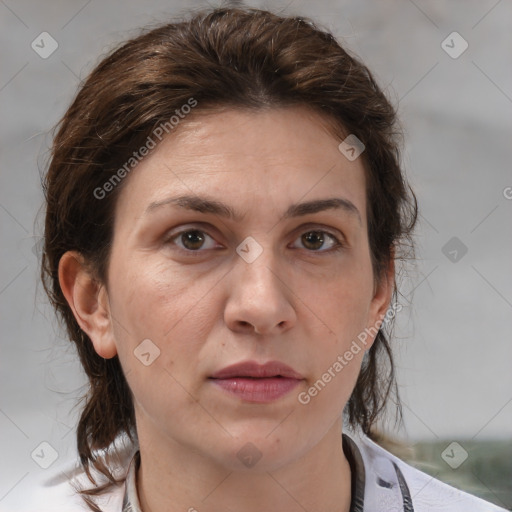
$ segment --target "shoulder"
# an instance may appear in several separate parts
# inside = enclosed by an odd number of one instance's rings
[[[96,487],[89,479],[77,460],[67,460],[54,467],[48,469],[27,478],[22,488],[17,489],[16,503],[9,504],[9,512],[91,512],[91,509],[76,489],[90,489]],[[121,483],[110,488],[106,493],[94,498],[94,502],[104,512],[119,512],[122,508],[125,486]],[[122,478],[126,473],[133,453],[123,452],[120,456],[119,461],[114,467],[115,478]],[[94,470],[91,472],[98,483],[104,483],[107,479]]]
[[[403,508],[397,508],[397,504],[403,505],[403,491],[405,486],[408,491],[411,499],[413,512],[485,512],[506,512],[506,510],[444,483],[424,473],[409,465],[380,446],[364,435],[351,433],[349,436],[359,448],[365,466],[365,511],[371,512],[382,510],[403,510]]]

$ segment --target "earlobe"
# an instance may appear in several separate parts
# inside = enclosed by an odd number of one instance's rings
[[[82,255],[75,251],[68,251],[60,258],[58,275],[60,286],[67,301],[80,327],[90,338],[98,355],[106,359],[114,357],[117,353],[113,331],[107,292],[104,285],[98,282],[91,274]]]

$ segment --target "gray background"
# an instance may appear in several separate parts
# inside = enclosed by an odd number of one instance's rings
[[[395,344],[406,425],[398,437],[413,442],[419,440],[510,439],[512,421],[512,352],[510,340],[512,329],[512,242],[510,224],[512,209],[511,137],[512,133],[512,2],[508,0],[465,1],[357,0],[254,2],[249,5],[309,16],[331,31],[366,62],[399,109],[406,135],[404,163],[419,200],[421,215],[417,233],[417,263],[409,267],[401,285],[407,307],[400,313]],[[76,396],[83,392],[85,382],[73,352],[54,319],[38,280],[36,251],[42,201],[39,172],[47,162],[52,127],[64,113],[80,81],[115,43],[137,33],[137,28],[208,4],[200,2],[114,0],[30,1],[0,0],[1,54],[0,94],[1,122],[1,179],[0,194],[1,248],[0,291],[2,334],[0,417],[0,510],[14,510],[14,504],[29,488],[30,479],[42,471],[30,455],[44,440],[56,449],[60,462],[73,455]],[[48,59],[42,59],[30,45],[43,30],[51,34],[59,47]],[[441,43],[456,30],[470,46],[459,58],[451,58],[444,50]],[[447,42],[457,50],[459,42]]]

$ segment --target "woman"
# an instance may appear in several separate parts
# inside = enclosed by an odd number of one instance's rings
[[[162,26],[127,42],[104,59],[85,81],[59,126],[45,183],[47,206],[42,276],[47,291],[76,346],[91,387],[76,431],[81,470],[66,469],[41,487],[41,502],[51,510],[160,511],[268,511],[501,510],[420,473],[373,442],[369,437],[395,386],[391,350],[385,333],[397,311],[394,261],[406,257],[417,213],[415,199],[400,169],[395,113],[366,67],[307,19],[281,17],[261,10],[219,9],[197,14],[191,20]]]

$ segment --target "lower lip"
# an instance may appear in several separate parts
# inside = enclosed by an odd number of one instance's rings
[[[213,383],[220,387],[224,390],[246,401],[257,403],[267,403],[275,400],[287,394],[298,385],[301,381],[297,379],[281,377],[261,378],[235,377],[234,378],[218,379],[211,379]]]

